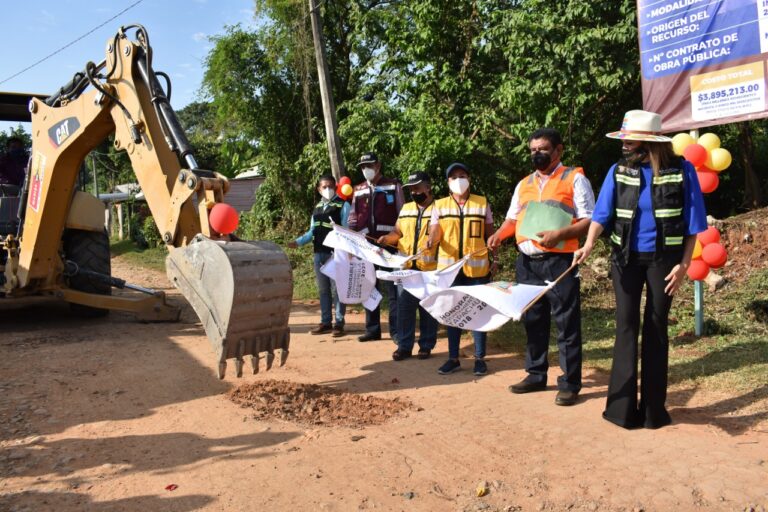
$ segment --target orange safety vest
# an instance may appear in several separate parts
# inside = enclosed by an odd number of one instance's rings
[[[518,192],[520,205],[522,209],[516,221],[517,226],[516,233],[516,241],[518,245],[529,239],[520,234],[519,228],[524,220],[528,204],[532,202],[541,202],[561,209],[572,216],[572,224],[577,223],[574,201],[574,179],[577,174],[584,174],[582,167],[568,167],[562,166],[553,173],[542,190],[536,182],[535,172],[522,181]],[[531,240],[535,247],[548,252],[572,253],[580,247],[578,238],[564,240],[564,247],[545,248],[535,240]]]

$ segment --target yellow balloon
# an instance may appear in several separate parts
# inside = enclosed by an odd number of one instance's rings
[[[353,192],[353,187],[349,184],[345,184],[341,187],[341,191],[343,195],[347,196],[351,196]]]
[[[692,256],[692,259],[696,259],[701,257],[702,249],[702,245],[700,241],[696,239],[695,245]]]
[[[707,133],[702,135],[701,135],[697,141],[697,143],[703,146],[709,151],[713,150],[720,147],[721,142],[718,136],[712,133]]]
[[[696,142],[688,133],[677,133],[672,139],[672,144],[674,152],[677,156],[682,156],[685,148]]]
[[[725,170],[732,164],[732,157],[729,151],[723,148],[717,148],[710,151],[707,163],[707,167],[718,172]]]

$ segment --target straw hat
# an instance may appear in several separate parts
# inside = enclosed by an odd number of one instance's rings
[[[661,135],[662,118],[659,114],[641,110],[631,110],[625,114],[620,131],[613,132],[606,134],[607,137],[615,139],[622,139],[655,142],[671,142],[671,138]]]

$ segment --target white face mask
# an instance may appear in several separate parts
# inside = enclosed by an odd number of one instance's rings
[[[469,180],[465,178],[458,178],[449,180],[449,188],[451,192],[460,195],[464,194],[469,187]]]
[[[335,190],[331,188],[323,188],[320,193],[323,198],[328,201],[330,201],[335,195]]]
[[[376,174],[376,169],[372,167],[364,167],[362,170],[364,176],[366,180],[366,181],[371,182],[375,176]]]

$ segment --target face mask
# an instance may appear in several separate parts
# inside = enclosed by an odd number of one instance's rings
[[[420,205],[424,203],[425,202],[427,198],[427,194],[425,193],[411,193],[411,197],[416,203]]]
[[[375,176],[376,175],[376,171],[374,168],[370,167],[364,167],[362,170],[364,176],[366,180],[366,181],[371,182]]]
[[[532,163],[534,168],[538,170],[542,171],[546,169],[550,166],[551,162],[551,155],[547,153],[537,152],[531,156]]]
[[[331,188],[323,188],[320,192],[321,196],[328,201],[330,201],[335,195],[335,190]]]
[[[648,154],[647,149],[643,147],[639,147],[632,150],[622,148],[622,155],[625,160],[630,163],[638,163],[645,159]]]
[[[449,180],[449,187],[450,191],[456,194],[462,195],[469,187],[469,180],[465,178],[458,178],[456,179]]]

